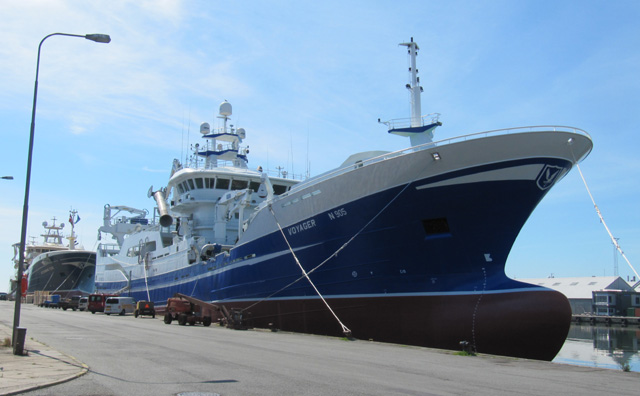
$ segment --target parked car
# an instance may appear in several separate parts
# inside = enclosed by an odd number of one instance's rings
[[[133,313],[135,309],[135,300],[131,297],[108,297],[105,302],[104,308],[104,312],[106,315],[115,314],[124,315],[127,313]]]
[[[60,303],[60,307],[64,310],[71,309],[74,311],[78,310],[79,304],[80,296],[71,296],[73,297],[63,299]]]
[[[137,318],[138,316],[147,315],[152,316],[152,318],[155,318],[155,314],[154,303],[149,301],[138,301],[134,312],[134,316]]]
[[[6,301],[8,299],[7,294],[6,292],[0,292],[0,300],[4,300]]]
[[[78,303],[78,308],[81,312],[82,311],[88,310],[88,302],[89,298],[87,297],[81,297]]]
[[[96,312],[104,312],[105,302],[108,297],[117,296],[112,294],[90,294],[88,302],[88,309],[93,315]]]

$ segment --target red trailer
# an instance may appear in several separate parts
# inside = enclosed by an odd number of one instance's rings
[[[176,294],[176,296],[168,299],[164,317],[164,322],[167,324],[171,324],[173,320],[177,320],[179,325],[194,325],[197,323],[201,323],[205,326],[210,326],[212,322],[212,317],[217,317],[216,312],[211,312],[216,310],[215,306],[209,307],[204,307],[203,304],[211,305],[199,300],[190,298],[182,295]]]
[[[168,299],[164,317],[164,322],[169,325],[173,320],[177,320],[180,325],[201,323],[205,326],[209,326],[214,321],[219,321],[220,325],[239,330],[244,330],[249,328],[243,317],[243,310],[234,308],[228,309],[224,306],[220,306],[203,301],[177,292],[173,297]]]

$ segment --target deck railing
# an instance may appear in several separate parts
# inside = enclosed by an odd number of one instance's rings
[[[356,168],[366,166],[392,158],[404,155],[408,153],[424,150],[459,142],[483,138],[490,136],[494,136],[520,133],[543,132],[569,132],[586,136],[591,139],[590,135],[584,130],[577,128],[568,126],[546,125],[530,126],[500,129],[493,130],[458,136],[400,150],[364,160],[355,164],[351,164],[327,173],[316,176],[298,184],[291,189],[294,191],[303,188],[309,183],[315,183],[329,179],[348,172]],[[289,194],[281,194],[281,198]]]

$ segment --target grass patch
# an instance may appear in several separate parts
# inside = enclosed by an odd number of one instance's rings
[[[459,352],[455,352],[454,355],[461,356],[476,356],[476,354],[472,352],[466,351],[457,351]]]
[[[5,337],[3,341],[0,344],[0,346],[5,347],[11,347],[11,339],[9,337]]]

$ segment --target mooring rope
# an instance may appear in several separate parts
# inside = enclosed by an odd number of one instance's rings
[[[46,289],[54,274],[54,272],[52,272],[44,287],[43,286],[43,290],[47,290]]]
[[[282,228],[278,221],[271,205],[268,206],[285,241],[296,262],[302,271],[303,275],[290,283],[271,294],[242,309],[243,312],[262,302],[267,300],[296,283],[305,278],[309,280],[310,283],[314,288],[322,300],[343,328],[346,335],[351,336],[351,331],[343,324],[330,307],[324,298],[319,292],[309,277],[309,275],[324,265],[330,260],[335,257],[354,240],[373,222],[400,196],[405,192],[410,185],[414,182],[424,169],[417,169],[414,177],[408,182],[404,186],[386,205],[363,226],[347,241],[342,245],[333,253],[320,263],[309,271],[305,271],[301,265],[294,251],[290,245]]]
[[[597,215],[599,216],[600,220],[607,232],[612,242],[617,250],[625,260],[636,276],[636,280],[640,278],[637,272],[628,259],[622,250],[616,238],[615,238],[607,225],[599,208],[595,201],[584,176],[578,163],[576,163],[576,166],[588,193],[596,211]]]
[[[58,286],[55,290],[53,290],[54,293],[58,291],[65,283],[75,272],[78,268],[79,267],[75,267],[70,273]]]
[[[147,267],[146,269],[147,264],[146,260],[150,260],[148,251],[145,255],[145,256],[143,259],[144,277],[146,290],[147,296],[148,297],[147,301],[151,301],[150,296],[147,278]]]
[[[88,263],[91,257],[91,255],[89,255],[85,261],[83,266],[81,267],[83,268],[78,267],[76,268],[80,269],[81,273],[74,285],[73,288],[79,287],[81,280],[82,271],[87,267],[87,263]],[[94,278],[95,276],[95,263],[94,265]]]
[[[271,205],[268,205],[270,211],[274,217],[274,219],[289,249],[295,261],[310,284],[313,287],[317,294],[326,306],[342,328],[343,332],[346,336],[351,336],[351,330],[346,327],[339,318],[319,291],[301,264],[295,253],[292,248],[283,230],[276,217]]]
[[[333,253],[314,268],[306,272],[307,276],[321,267],[334,257],[348,245],[358,236],[384,211],[404,192],[413,181],[407,183],[403,189],[393,198],[373,217],[362,227],[346,242],[342,245]],[[243,311],[248,309],[270,298],[305,278],[305,275],[303,275],[266,297],[258,301],[243,309]],[[278,222],[273,211],[270,206],[270,210],[273,215],[276,222]],[[286,236],[283,234],[286,241]]]
[[[194,296],[198,281],[200,280],[198,279],[196,279],[194,286],[190,295],[192,297]]]

